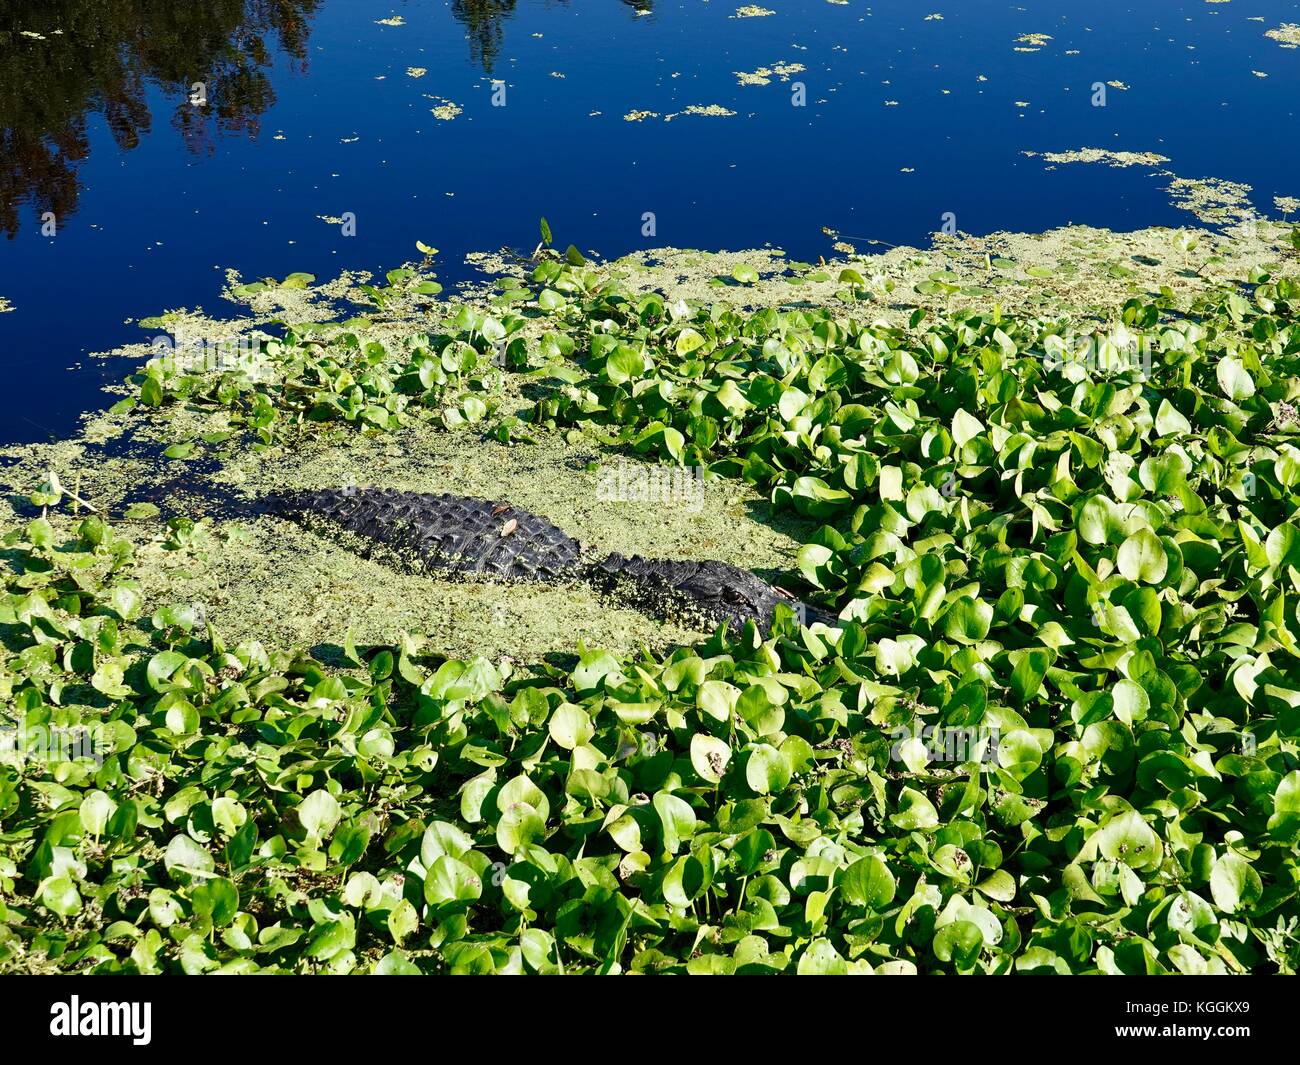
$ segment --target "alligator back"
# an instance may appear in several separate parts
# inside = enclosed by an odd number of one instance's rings
[[[278,494],[267,500],[269,510],[321,533],[340,529],[414,570],[439,569],[496,576],[508,579],[548,579],[575,574],[581,562],[581,544],[545,519],[504,503],[443,494],[429,494],[374,488],[316,490]]]

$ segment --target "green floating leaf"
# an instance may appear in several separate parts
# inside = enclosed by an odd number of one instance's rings
[[[1168,561],[1162,542],[1149,529],[1140,529],[1125,540],[1118,553],[1118,567],[1121,574],[1129,580],[1159,585],[1164,579],[1168,569]]]
[[[850,904],[878,910],[886,908],[894,899],[897,883],[887,864],[878,856],[870,855],[855,862],[841,873],[838,881],[842,897]]]
[[[769,794],[781,792],[788,786],[792,775],[790,764],[782,752],[768,744],[758,744],[750,749],[745,772],[746,780],[752,790],[758,794]]]
[[[964,597],[953,604],[945,616],[943,632],[947,638],[962,643],[976,643],[988,636],[994,614],[993,605],[970,597]]]
[[[1211,891],[1216,906],[1225,913],[1232,914],[1249,909],[1263,897],[1263,886],[1261,878],[1248,860],[1235,852],[1224,853],[1215,863],[1210,878]]]
[[[478,874],[467,864],[449,856],[445,855],[436,860],[427,872],[424,884],[424,899],[430,904],[436,906],[477,900],[482,895],[483,885]]]

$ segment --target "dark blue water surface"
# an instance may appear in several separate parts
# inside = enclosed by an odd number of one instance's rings
[[[823,227],[895,244],[925,243],[950,211],[963,231],[1040,230],[1072,221],[1121,228],[1195,223],[1170,203],[1149,168],[1057,167],[1021,153],[1094,147],[1163,153],[1180,176],[1217,176],[1252,185],[1255,206],[1270,212],[1273,196],[1300,194],[1300,53],[1265,36],[1266,29],[1300,21],[1300,4],[1254,0],[1123,3],[864,0],[762,0],[772,16],[738,19],[734,2],[335,0],[5,0],[0,10],[0,250],[0,293],[18,308],[0,316],[0,441],[64,436],[124,367],[82,357],[144,336],[126,320],[185,305],[225,314],[218,295],[226,266],[252,277],[308,271],[323,279],[346,267],[382,270],[414,257],[417,238],[437,247],[443,281],[466,275],[465,252],[535,244],[539,215],[549,218],[557,242],[614,256],[645,247],[745,248],[772,243],[805,260],[830,251]],[[735,72],[798,62],[805,71],[742,87]],[[677,115],[691,105],[721,105],[735,116]],[[352,238],[317,216],[356,215]],[[1021,34],[1050,35],[1037,52],[1016,52]],[[197,109],[186,99],[195,81],[207,85],[208,105]],[[1094,82],[1126,84],[1093,107]],[[450,122],[430,113],[446,100],[462,108]],[[505,82],[506,106],[493,106],[493,80]],[[56,236],[42,234],[43,213],[55,214]],[[656,234],[643,236],[644,213],[655,214]],[[660,117],[626,122],[630,111],[656,111]],[[792,105],[801,82],[807,106]]]

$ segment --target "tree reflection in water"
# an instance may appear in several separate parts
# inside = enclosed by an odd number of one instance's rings
[[[28,201],[39,214],[50,210],[61,220],[76,212],[79,193],[78,167],[89,155],[88,119],[100,115],[119,149],[132,150],[151,129],[152,119],[146,95],[148,84],[157,85],[175,106],[170,120],[192,152],[211,150],[213,137],[223,133],[257,133],[260,118],[275,100],[269,74],[275,41],[297,66],[305,69],[310,19],[322,0],[208,0],[193,4],[162,0],[5,0],[0,7],[0,227],[10,239],[19,231],[19,205]],[[195,82],[203,82],[207,105],[193,107],[189,97]]]
[[[200,3],[179,3],[174,0],[0,0],[0,230],[12,239],[18,233],[20,204],[29,203],[39,215],[49,210],[61,221],[77,211],[79,192],[78,168],[89,157],[88,117],[101,116],[119,149],[132,150],[153,126],[146,89],[156,85],[172,107],[170,122],[192,153],[212,152],[217,135],[258,133],[261,118],[276,100],[269,75],[277,44],[297,70],[305,70],[311,20],[325,0],[204,0]],[[504,22],[515,12],[517,0],[451,0],[451,14],[463,26],[473,62],[490,75],[504,45]],[[202,83],[207,105],[195,106],[190,99],[196,81]],[[621,0],[639,14],[651,11],[651,0]]]
[[[493,65],[500,52],[504,37],[503,21],[515,12],[516,0],[452,0],[451,11],[454,17],[464,25],[473,60],[489,74],[493,73]]]
[[[451,11],[454,17],[464,25],[473,61],[482,67],[485,73],[492,74],[494,64],[500,53],[504,39],[504,21],[516,11],[516,0],[452,0]],[[639,14],[650,14],[653,9],[652,0],[620,0],[628,7]],[[561,5],[567,7],[567,0],[560,0]]]

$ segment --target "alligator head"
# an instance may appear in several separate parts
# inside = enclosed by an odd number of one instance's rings
[[[638,556],[627,557],[615,553],[597,563],[597,570],[610,575],[638,605],[656,608],[662,613],[697,614],[714,624],[726,620],[731,631],[739,629],[745,621],[752,620],[763,630],[770,627],[777,603],[785,603],[807,624],[815,620],[829,620],[826,616],[804,607],[790,593],[767,583],[746,569],[719,561],[698,562],[645,559]]]
[[[677,592],[687,597],[693,606],[701,612],[718,620],[728,620],[730,629],[737,630],[746,620],[753,620],[765,629],[771,623],[775,606],[779,602],[791,603],[774,588],[747,570],[719,561],[705,561],[694,566],[694,571],[676,585]]]

